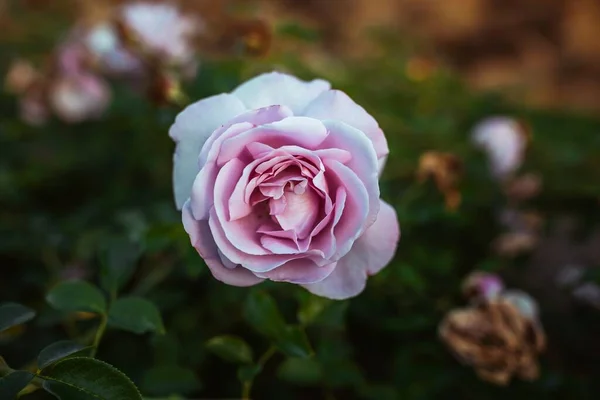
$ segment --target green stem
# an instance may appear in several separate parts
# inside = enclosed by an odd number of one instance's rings
[[[107,327],[108,319],[107,315],[103,313],[101,316],[101,320],[97,330],[96,333],[93,343],[93,347],[91,351],[91,357],[95,357],[100,343],[105,332]]]
[[[277,348],[273,345],[271,345],[259,359],[257,363],[261,371],[263,367],[276,352]],[[253,379],[249,380],[243,381],[242,393],[242,397],[241,395],[242,400],[250,400],[250,397],[253,383]]]

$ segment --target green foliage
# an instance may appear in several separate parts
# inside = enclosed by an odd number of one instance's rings
[[[145,299],[137,297],[129,297],[116,300],[110,307],[109,316],[109,325],[138,334],[142,334],[148,332],[155,332],[161,334],[165,333],[164,325],[159,311],[153,303]]]
[[[28,385],[34,376],[32,373],[25,371],[14,371],[4,376],[0,377],[0,399],[4,399],[9,400],[15,399],[18,393]]]
[[[22,305],[14,303],[5,303],[0,306],[0,332],[29,321],[35,317],[36,313],[32,310]]]
[[[258,332],[270,338],[277,338],[284,333],[286,326],[285,322],[280,312],[274,299],[267,293],[263,291],[255,290],[250,293],[244,305],[244,315],[248,323]]]
[[[164,365],[166,366],[155,367],[147,371],[142,381],[141,387],[145,393],[157,396],[167,396],[175,394],[185,395],[197,390],[201,387],[201,383],[195,375],[193,371],[173,365]]]
[[[71,281],[60,283],[51,289],[46,298],[49,304],[57,310],[68,312],[81,312],[106,313],[106,300],[102,292],[90,283],[83,281]]]
[[[59,399],[141,399],[128,377],[139,385],[144,396],[184,395],[188,398],[240,398],[241,382],[252,383],[252,398],[301,400],[306,398],[353,399],[587,399],[599,392],[598,352],[594,352],[599,327],[597,310],[573,301],[551,281],[538,282],[538,276],[554,279],[548,265],[533,267],[528,256],[510,259],[493,253],[491,243],[503,231],[496,217],[508,205],[500,184],[491,179],[485,158],[472,144],[469,135],[474,123],[487,116],[501,114],[521,117],[531,126],[534,136],[521,171],[541,173],[544,183],[541,195],[524,206],[541,212],[547,220],[542,235],[559,240],[562,217],[568,216],[579,224],[574,235],[564,240],[578,245],[576,253],[588,260],[597,246],[583,245],[600,223],[600,134],[599,118],[557,110],[541,110],[506,102],[497,95],[472,93],[451,73],[441,69],[422,81],[411,80],[405,72],[409,54],[397,39],[377,38],[381,52],[363,59],[308,58],[293,47],[261,60],[204,60],[197,79],[183,87],[192,100],[232,90],[238,83],[261,72],[279,68],[310,80],[320,76],[348,94],[374,116],[386,134],[391,152],[380,182],[381,197],[397,210],[403,233],[397,255],[388,267],[369,279],[365,292],[343,303],[315,297],[296,285],[266,282],[255,288],[234,288],[215,280],[190,243],[172,199],[171,175],[173,144],[167,132],[179,109],[155,106],[123,84],[115,84],[111,108],[101,120],[68,125],[55,119],[43,128],[28,127],[18,117],[17,98],[0,93],[0,254],[2,299],[22,302],[39,312],[35,324],[21,325],[34,317],[33,310],[12,304],[0,306],[0,353],[15,366],[27,369],[34,365],[38,350],[57,340],[68,339],[99,350],[97,356],[120,369],[123,373],[97,359],[80,357],[77,346],[52,345],[38,356],[42,378],[3,366],[0,381],[0,399],[9,398],[31,382],[30,389],[41,385]],[[516,382],[501,390],[478,380],[472,370],[461,366],[437,340],[437,324],[448,310],[464,304],[459,295],[462,278],[474,267],[498,272],[516,287],[533,290],[540,299],[552,362],[542,357],[542,376],[537,382]],[[454,213],[447,210],[435,184],[419,184],[414,179],[420,155],[429,150],[453,152],[465,163],[459,187],[463,203]],[[274,31],[316,46],[321,35],[310,28],[287,24]],[[60,36],[43,33],[31,51],[42,57],[41,50]],[[40,390],[21,398],[48,400],[52,396]],[[545,262],[554,261],[555,245],[549,253],[534,256]],[[72,313],[81,311],[99,314],[94,318]],[[130,334],[165,333],[137,338]],[[42,13],[38,19],[57,25]],[[28,55],[24,47],[10,53]],[[44,297],[56,311],[42,305]]]
[[[316,359],[292,358],[288,358],[280,365],[277,372],[277,376],[282,379],[291,383],[304,386],[318,385],[321,381],[323,374],[321,366]]]
[[[90,358],[73,357],[64,359],[56,363],[41,376],[44,381],[43,388],[60,400],[85,400],[92,399],[115,400],[134,400],[142,398],[136,387],[127,376],[109,364]]]
[[[64,340],[52,344],[43,349],[39,354],[37,360],[38,369],[42,370],[50,366],[61,359],[78,354],[84,351],[86,347],[78,343],[66,340]]]
[[[249,345],[242,339],[238,337],[229,335],[215,336],[207,342],[206,345],[209,350],[221,358],[229,362],[247,364],[252,363],[253,359],[253,352]]]
[[[276,346],[285,354],[291,357],[310,357],[313,353],[309,342],[304,330],[296,326],[286,326],[283,332],[278,335],[275,339]]]

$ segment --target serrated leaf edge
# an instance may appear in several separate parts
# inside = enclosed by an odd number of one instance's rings
[[[100,360],[94,358],[86,357],[68,357],[58,361],[52,365],[53,367],[63,362],[71,361],[76,360],[91,360],[98,363],[108,367],[116,371],[126,379],[128,383],[132,385],[141,400],[143,397],[134,382],[125,374],[120,370],[112,365]],[[44,380],[57,382],[73,388],[77,390],[90,395],[96,398],[103,400],[112,400],[97,395],[84,389],[64,381],[47,376],[38,374],[36,376]]]

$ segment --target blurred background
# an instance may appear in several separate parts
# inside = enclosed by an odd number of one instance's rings
[[[190,244],[173,203],[171,181],[172,142],[167,132],[177,113],[189,102],[235,88],[241,82],[261,72],[276,70],[292,73],[304,79],[323,78],[346,92],[378,120],[392,149],[381,183],[382,197],[397,209],[403,235],[394,262],[372,279],[361,296],[344,302],[316,301],[300,288],[285,284],[262,283],[289,323],[301,319],[315,355],[306,361],[277,353],[257,376],[252,397],[258,399],[594,399],[600,394],[600,63],[600,0],[191,0],[171,1],[0,0],[0,73],[4,80],[0,101],[0,302],[17,301],[39,311],[35,322],[0,333],[0,353],[13,368],[27,368],[43,346],[61,339],[85,340],[85,333],[97,323],[91,315],[55,312],[45,301],[46,292],[59,282],[76,278],[100,283],[103,262],[129,271],[120,291],[152,300],[160,309],[167,333],[140,336],[109,328],[97,356],[124,371],[148,398],[238,398],[240,389],[235,367],[213,354],[205,343],[214,336],[228,334],[242,336],[259,355],[269,344],[247,325],[242,308],[250,289],[230,287],[215,280]],[[541,327],[548,342],[539,356],[540,374],[532,379],[515,378],[501,385],[480,378],[474,361],[457,360],[455,342],[441,338],[437,327],[450,311],[469,306],[463,295],[464,278],[475,269],[499,275],[507,287],[522,290],[538,301],[537,327]],[[477,334],[488,328],[476,324],[458,332],[478,351],[489,351]],[[499,347],[509,360],[522,353]],[[37,392],[26,398],[49,399],[50,395]]]

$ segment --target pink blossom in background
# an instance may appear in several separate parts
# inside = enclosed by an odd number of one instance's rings
[[[111,98],[111,92],[109,87],[100,77],[87,73],[67,75],[58,77],[53,83],[50,88],[49,95],[49,102],[52,109],[59,118],[68,123],[76,123],[91,119],[99,118],[109,105]]]
[[[331,90],[328,82],[321,80],[305,82],[287,74],[269,73],[250,79],[230,93],[209,97],[191,105],[179,114],[169,133],[176,143],[173,178],[176,203],[183,213],[183,223],[193,245],[204,259],[215,278],[231,285],[250,286],[267,279],[298,284],[318,295],[334,299],[344,299],[355,296],[365,288],[367,277],[377,273],[389,263],[395,254],[400,232],[395,210],[379,198],[378,179],[389,151],[385,136],[372,116],[341,91]]]
[[[504,179],[510,177],[523,163],[527,141],[527,137],[521,124],[514,119],[507,117],[492,117],[484,120],[477,125],[473,131],[473,140],[475,144],[486,152],[489,160],[490,168],[494,176],[499,179]]]

